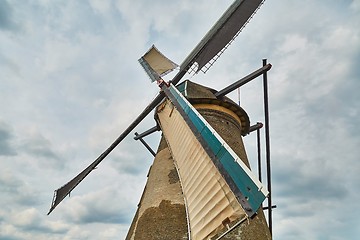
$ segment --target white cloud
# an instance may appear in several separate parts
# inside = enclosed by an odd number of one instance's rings
[[[15,226],[24,227],[34,227],[35,224],[38,224],[40,219],[36,209],[32,208],[30,208],[20,212],[16,213],[12,218],[12,221]]]
[[[90,0],[91,7],[93,8],[95,12],[98,12],[102,14],[106,14],[108,13],[110,9],[112,4],[108,1],[94,0]]]

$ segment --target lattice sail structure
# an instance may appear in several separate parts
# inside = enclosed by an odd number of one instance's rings
[[[189,72],[199,72],[200,70],[205,73],[216,61],[235,39],[244,28],[264,2],[264,0],[237,0],[227,9],[222,16],[208,32],[180,66],[181,70],[189,67]]]

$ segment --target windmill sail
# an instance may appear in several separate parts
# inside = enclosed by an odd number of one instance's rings
[[[99,159],[100,157],[96,160],[80,173],[73,179],[60,188],[56,190],[55,190],[52,204],[48,214],[49,215],[62,200],[68,195],[70,195],[70,192],[87,176],[91,171],[95,169],[98,164],[100,163]]]
[[[66,196],[70,194],[70,193],[90,172],[96,169],[97,165],[101,163],[110,152],[133,130],[152,110],[161,102],[164,97],[164,93],[160,93],[143,111],[125,130],[105,151],[86,168],[80,173],[66,184],[54,191],[53,199],[50,210],[49,209],[48,216],[55,208]]]
[[[195,63],[197,63],[196,73],[205,67],[205,73],[233,41],[238,35],[260,6],[264,0],[236,0],[227,10],[209,31],[194,49],[188,56],[180,67],[180,69],[184,69],[188,70]]]
[[[162,130],[170,148],[176,164],[180,177],[184,195],[186,199],[189,218],[189,222],[192,239],[206,239],[217,234],[216,230],[220,228],[227,219],[232,222],[243,218],[245,214],[252,217],[257,211],[268,194],[268,192],[251,171],[232,150],[226,143],[197,111],[179,92],[172,84],[169,88],[162,88],[171,102],[164,102],[162,106],[158,108],[157,114]]]
[[[153,82],[156,81],[161,80],[159,79],[175,69],[178,65],[166,57],[153,45],[139,60],[139,62],[149,76]]]

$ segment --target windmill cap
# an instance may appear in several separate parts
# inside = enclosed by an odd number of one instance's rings
[[[229,98],[225,96],[217,98],[214,93],[218,92],[215,90],[190,81],[191,80],[186,80],[177,86],[178,90],[190,101],[190,103],[196,106],[197,105],[205,104],[214,105],[224,108],[234,113],[236,119],[240,121],[241,127],[241,134],[244,136],[249,133],[250,122],[249,117],[245,110]]]

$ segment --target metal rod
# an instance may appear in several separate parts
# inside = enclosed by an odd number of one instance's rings
[[[271,64],[268,64],[264,66],[255,71],[241,79],[225,88],[216,93],[215,94],[216,97],[220,97],[224,96],[238,88],[243,85],[249,82],[254,79],[270,70],[272,66]]]
[[[134,140],[138,140],[155,132],[160,130],[159,126],[157,125],[153,127],[140,134],[137,134],[134,138]]]
[[[155,157],[156,154],[151,148],[145,141],[143,138],[139,138],[140,142],[144,145],[151,154]],[[135,133],[135,136],[138,137],[139,137],[139,135],[136,131]]]
[[[259,122],[258,123],[249,127],[249,133],[262,128],[263,126],[263,124]]]
[[[238,222],[235,224],[225,232],[219,236],[216,240],[218,240],[222,238],[232,231],[233,230],[239,225],[244,222],[244,221],[248,219],[249,218],[245,217],[243,218]]]
[[[269,193],[268,200],[268,206],[272,206],[272,199],[271,180],[271,176],[270,155],[270,143],[269,122],[269,115],[268,94],[267,71],[264,71],[263,76],[264,101],[264,108],[265,122],[265,126],[266,156],[267,176],[267,185]],[[272,235],[272,208],[268,208],[268,222],[271,235]],[[266,66],[268,60],[264,59],[263,60],[263,66]]]
[[[261,149],[260,132],[260,128],[257,128],[257,146],[258,168],[258,173],[259,181],[262,182],[262,176],[261,159]],[[262,123],[260,123],[261,125],[262,128]]]
[[[270,208],[267,206],[262,208],[264,209],[262,210],[268,210]],[[277,205],[273,205],[272,207],[271,205],[271,209],[277,208]]]

